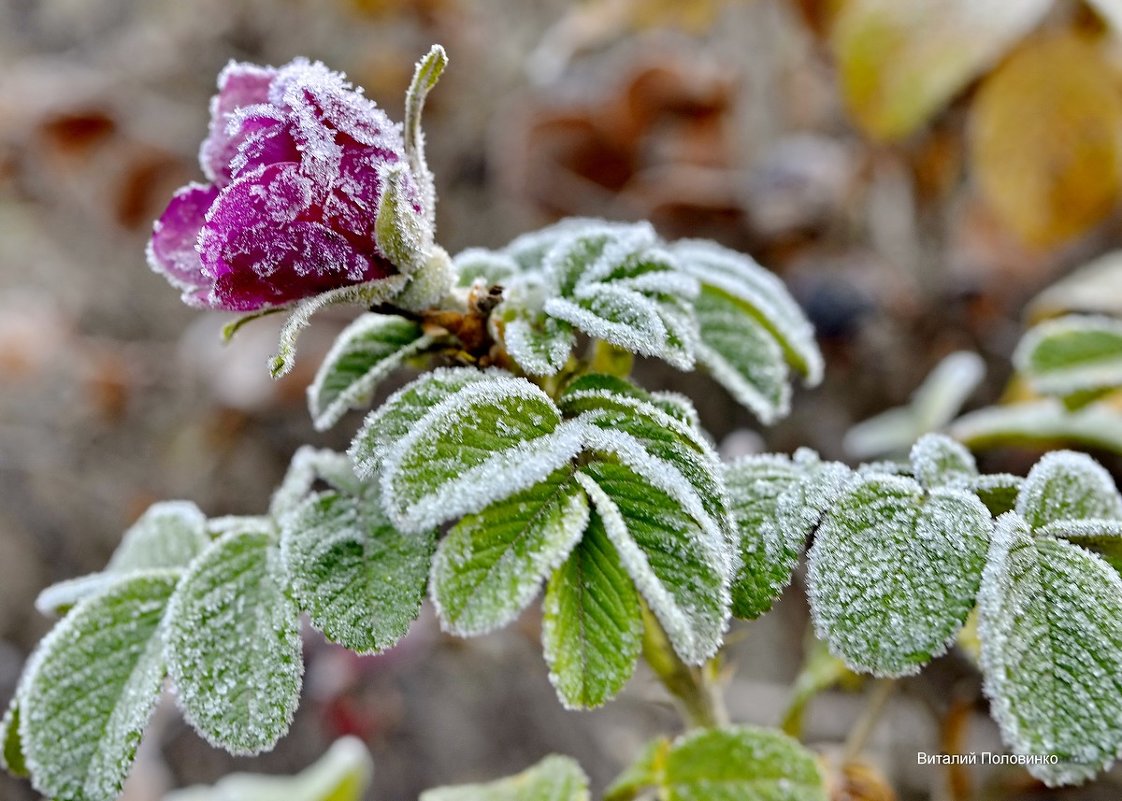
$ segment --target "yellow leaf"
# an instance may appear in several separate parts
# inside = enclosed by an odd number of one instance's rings
[[[1113,81],[1110,68],[1096,44],[1070,33],[1061,33],[1027,42],[984,82],[972,110],[970,150],[971,169],[982,194],[1000,219],[1029,245],[1051,246],[1084,232],[1110,212],[1117,198],[1122,160],[1122,100]]]
[[[853,118],[868,134],[881,139],[900,139],[916,130],[1038,23],[1051,6],[1053,0],[845,0],[832,30],[831,42],[838,64],[844,97]]]

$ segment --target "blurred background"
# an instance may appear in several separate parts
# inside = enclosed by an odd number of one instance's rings
[[[848,433],[857,422],[908,400],[938,364],[943,411],[918,426],[938,427],[960,411],[1016,396],[1007,360],[1026,324],[1023,309],[1041,290],[1096,258],[1115,279],[1090,295],[1117,302],[1122,285],[1113,252],[1122,242],[1122,34],[1122,3],[1066,0],[389,0],[0,0],[0,703],[7,705],[28,652],[52,623],[32,610],[36,593],[51,582],[100,569],[128,524],[155,499],[191,498],[210,515],[259,512],[299,443],[344,447],[360,416],[352,415],[329,436],[312,432],[303,389],[345,317],[322,316],[302,340],[298,369],[278,384],[264,368],[277,340],[272,318],[247,326],[228,347],[218,342],[223,315],[192,312],[144,262],[145,238],[175,188],[200,176],[196,157],[216,76],[228,59],[280,64],[302,54],[343,71],[398,119],[413,63],[434,41],[444,44],[452,63],[425,110],[429,149],[440,195],[438,238],[447,249],[501,245],[517,234],[569,214],[652,220],[665,237],[702,236],[748,252],[782,276],[816,325],[829,367],[823,386],[796,394],[793,415],[766,431],[703,376],[642,364],[644,382],[689,393],[726,456],[811,445],[832,459],[877,456],[899,445]],[[466,642],[444,637],[427,610],[403,644],[384,656],[357,658],[308,633],[305,699],[294,728],[275,752],[253,760],[232,758],[200,741],[167,702],[157,714],[124,798],[153,801],[169,788],[212,780],[232,770],[295,772],[348,732],[367,741],[377,765],[371,799],[405,801],[427,786],[512,774],[553,750],[578,757],[601,789],[650,736],[678,725],[660,690],[642,671],[619,700],[600,712],[568,713],[557,704],[540,653],[536,611],[500,634]],[[916,765],[916,751],[1001,749],[969,657],[954,651],[898,691],[867,746],[868,771],[837,785],[837,798],[1119,798],[1120,786],[1111,775],[1081,789],[1047,792],[1016,769],[941,769]],[[799,577],[774,612],[733,628],[730,703],[735,719],[774,725],[782,716],[802,660],[806,612]],[[807,741],[833,754],[852,726],[867,688],[852,680],[810,702],[803,730]],[[1038,453],[1004,447],[984,455],[983,467],[1024,473]],[[0,775],[3,801],[35,798],[25,784]],[[1097,453],[1117,473],[1115,456]]]

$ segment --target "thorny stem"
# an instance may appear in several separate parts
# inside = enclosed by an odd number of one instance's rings
[[[896,679],[880,679],[869,696],[866,706],[847,738],[845,744],[843,758],[843,763],[851,762],[860,755],[877,724],[887,702],[897,684]]]
[[[688,728],[714,728],[728,725],[729,719],[718,677],[719,661],[717,657],[701,666],[691,666],[684,663],[675,652],[661,626],[644,604],[642,612],[644,627],[642,645],[643,656],[655,674],[674,698]]]

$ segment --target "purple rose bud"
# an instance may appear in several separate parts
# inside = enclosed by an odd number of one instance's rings
[[[231,62],[218,77],[219,92],[212,100],[209,134],[200,149],[200,164],[210,184],[191,184],[179,190],[155,225],[147,256],[151,267],[183,292],[183,299],[190,305],[245,312],[279,306],[332,289],[377,280],[400,272],[376,244],[375,225],[382,189],[381,171],[394,163],[406,167],[406,195],[413,212],[423,216],[422,193],[409,169],[401,129],[339,74],[320,64],[298,59],[278,69]]]

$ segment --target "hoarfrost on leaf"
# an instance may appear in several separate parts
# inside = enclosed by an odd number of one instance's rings
[[[585,530],[589,516],[587,496],[575,479],[572,465],[555,470],[544,480],[459,521],[442,540],[432,565],[431,593],[443,626],[461,637],[484,633],[512,622],[534,598],[543,582],[569,555]]]
[[[1050,786],[1080,783],[1109,766],[1122,752],[1122,636],[1122,579],[1104,560],[1084,549],[1059,539],[1033,535],[1028,523],[1016,513],[1007,513],[997,521],[978,598],[983,686],[991,701],[991,711],[1007,744],[1020,754],[1059,758],[1059,764],[1030,764],[1027,770]]]
[[[639,596],[605,530],[603,521],[598,514],[594,514],[582,538],[565,562],[552,575],[546,588],[542,637],[544,654],[550,669],[550,678],[562,703],[569,708],[589,708],[600,706],[618,693],[633,674],[640,650],[643,624]]]
[[[288,470],[279,487],[275,490],[270,503],[270,515],[277,521],[282,521],[286,514],[299,506],[309,494],[317,481],[323,481],[334,489],[353,495],[362,493],[362,485],[355,475],[349,456],[327,449],[318,449],[311,446],[301,446],[293,456]]]
[[[331,427],[347,410],[368,404],[378,383],[407,359],[429,346],[433,339],[424,335],[418,323],[399,316],[367,313],[357,318],[338,337],[322,363],[313,382],[308,388],[308,404],[316,429],[321,431]]]
[[[1025,480],[1016,503],[1016,511],[1034,531],[1055,521],[1087,519],[1122,519],[1122,501],[1112,477],[1102,466],[1085,454],[1069,451],[1054,451],[1043,456],[1031,470]]]
[[[959,443],[941,434],[929,433],[921,437],[912,448],[909,457],[913,475],[924,486],[928,488],[951,485],[956,486],[971,482],[978,474],[976,462],[968,450]]]
[[[419,801],[590,801],[588,778],[578,764],[568,757],[551,755],[532,767],[514,776],[488,783],[431,789],[421,794]]]
[[[461,515],[474,512],[540,482],[575,456],[582,446],[581,426],[563,421],[555,404],[541,389],[523,378],[493,376],[470,384],[433,406],[390,451],[385,461],[382,477],[383,503],[391,519],[402,531],[421,531]]]
[[[433,531],[404,535],[395,529],[382,511],[377,497],[356,497],[326,491],[307,498],[282,524],[281,556],[294,600],[310,614],[311,623],[330,640],[360,654],[384,651],[402,638],[418,615],[425,591],[437,533]]]
[[[1057,319],[1043,322],[1028,331],[1019,344],[1013,356],[1014,365],[1037,392],[1066,398],[1082,393],[1093,393],[1122,386],[1122,321],[1104,316],[1070,315]]]
[[[957,489],[938,488],[926,493],[917,482],[903,477],[869,475],[849,490],[824,516],[809,554],[807,586],[816,631],[851,668],[883,676],[898,676],[917,672],[922,665],[946,650],[974,604],[992,524],[988,510],[972,495]]]
[[[190,567],[173,595],[168,611],[167,661],[185,719],[208,741],[237,755],[251,755],[270,749],[287,730],[298,703],[303,669],[298,609],[284,592],[279,556],[272,531],[235,530],[210,545]]]
[[[159,696],[165,674],[163,624],[165,609],[181,572],[167,569],[133,573],[107,590],[82,602],[43,639],[29,666],[18,695],[19,735],[33,786],[46,796],[87,801],[115,801],[131,766],[141,735]]]
[[[453,256],[453,263],[456,269],[460,286],[470,286],[478,280],[487,286],[498,285],[505,285],[508,280],[520,272],[519,264],[508,254],[483,248],[469,248]]]

